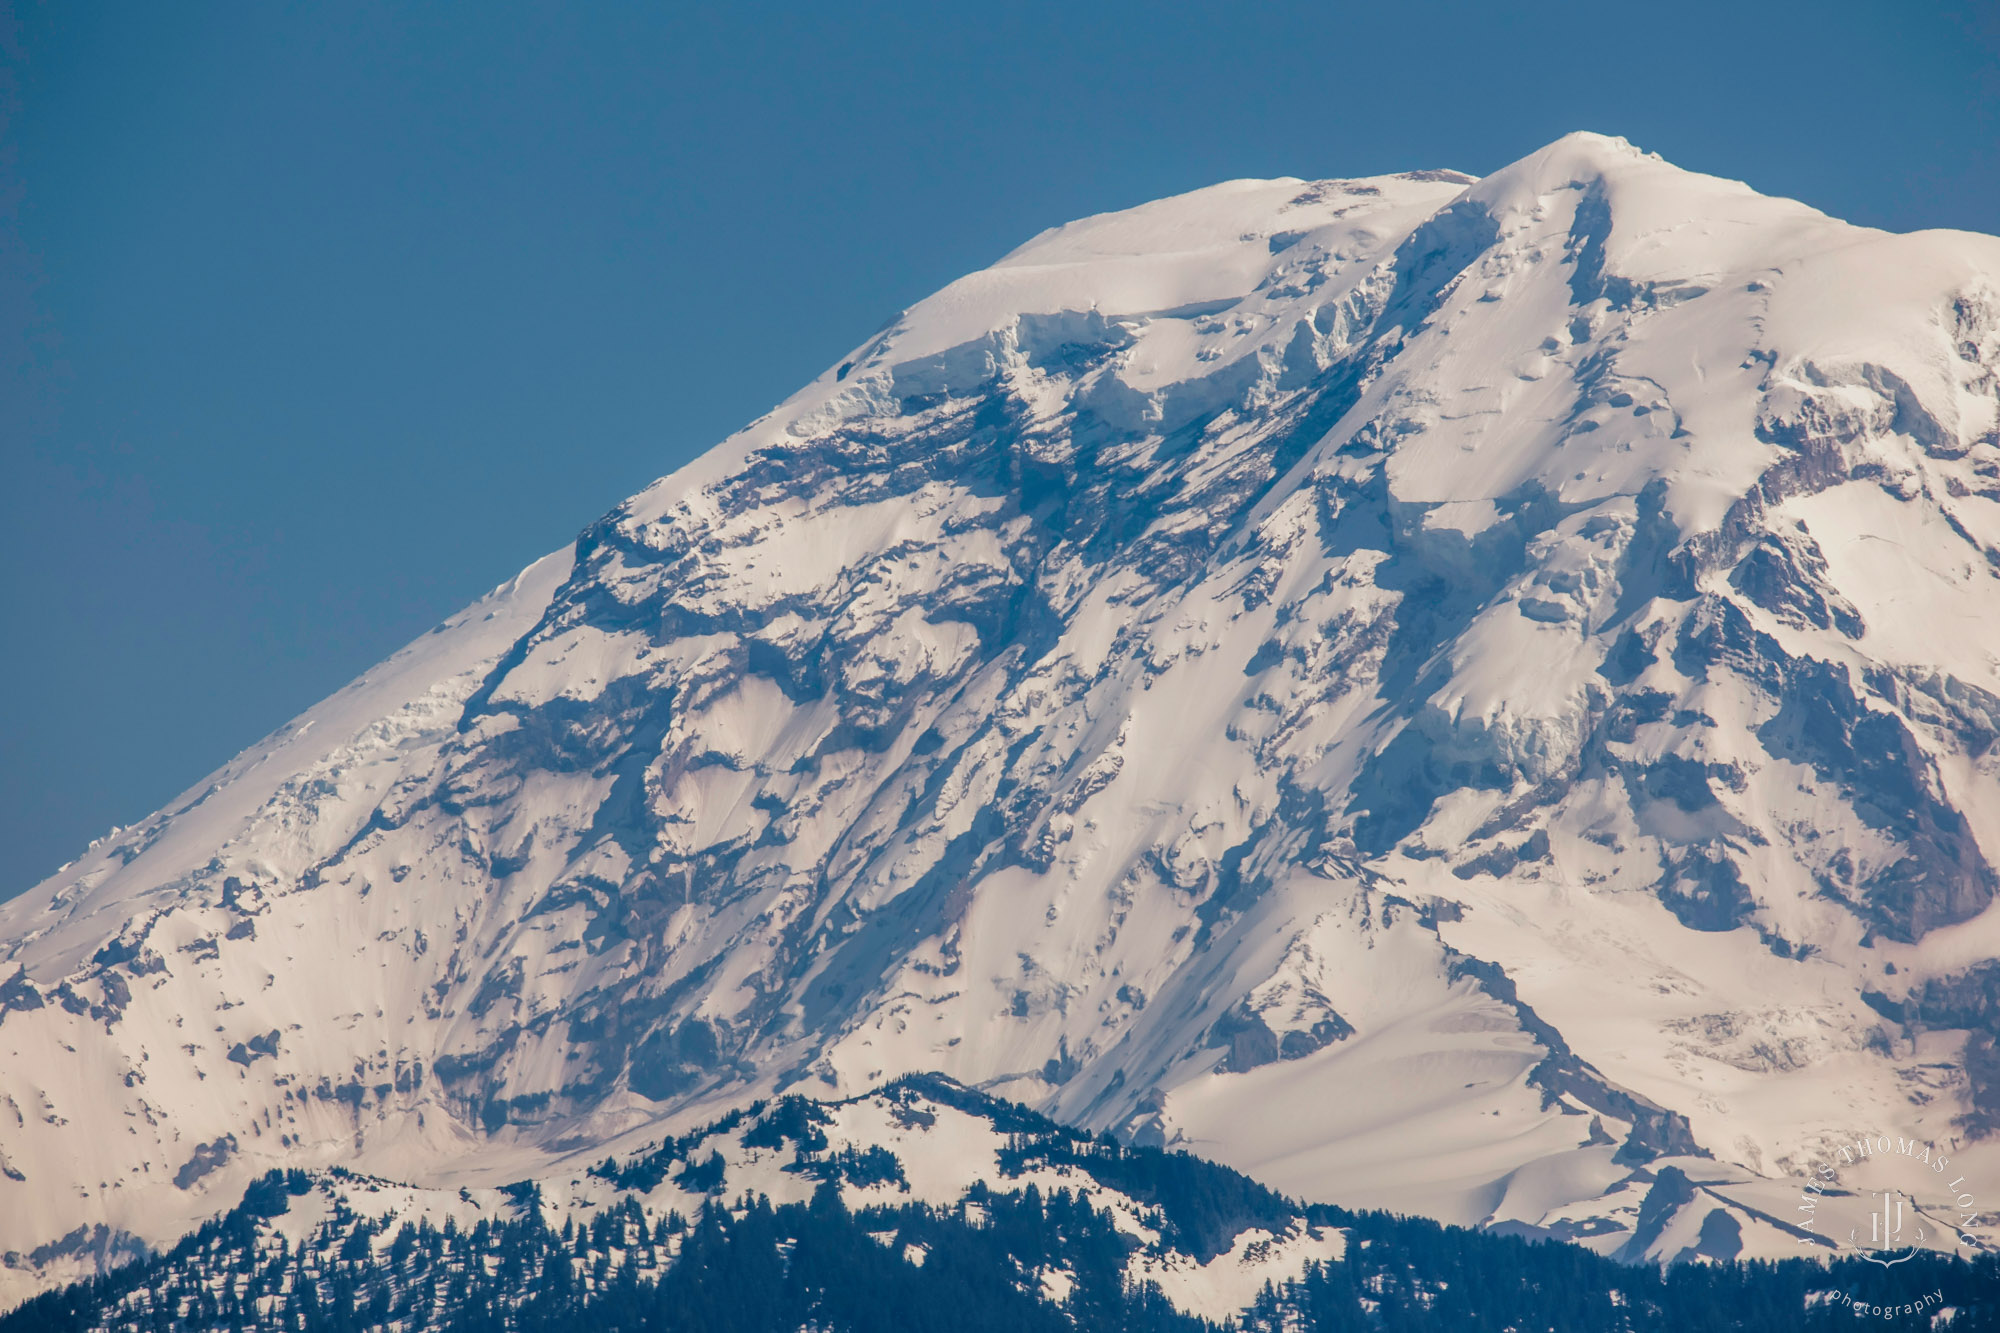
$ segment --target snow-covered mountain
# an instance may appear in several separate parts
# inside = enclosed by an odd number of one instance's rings
[[[1135,1142],[1189,1147],[1299,1197],[1556,1234],[1629,1253],[1640,1189],[1698,1175],[1755,1252],[1790,1251],[1791,1172],[1866,1131],[1923,1137],[2000,1194],[2000,916],[1993,909],[2000,809],[2000,239],[1959,233],[1882,234],[1669,165],[1618,140],[1575,134],[1481,181],[1439,170],[1351,181],[1239,181],[1055,229],[914,307],[799,394],[133,828],[116,832],[0,917],[0,1300],[180,1233],[271,1168],[333,1165],[451,1190],[557,1171],[788,1088],[833,1097],[930,1069]]]

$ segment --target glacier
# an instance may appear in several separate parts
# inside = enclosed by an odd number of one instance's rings
[[[1881,233],[1671,165],[1620,140],[1577,133],[1482,179],[1442,170],[1356,180],[1237,181],[1056,228],[911,308],[790,399],[200,783],[0,909],[0,1304],[172,1240],[273,1168],[342,1166],[426,1189],[480,1188],[569,1169],[783,1091],[848,1098],[932,1070],[1087,1129],[1209,1156],[1297,1197],[1560,1237],[1635,1259],[1677,1254],[1721,1212],[1749,1254],[1792,1254],[1797,1175],[1832,1146],[1874,1131],[1922,1137],[2000,1192],[2000,916],[1993,907],[2000,814],[2000,239],[1959,232]],[[1668,1166],[1698,1189],[1635,1251],[1639,1209]]]

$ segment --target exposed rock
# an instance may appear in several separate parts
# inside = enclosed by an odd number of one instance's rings
[[[1541,1089],[1548,1103],[1567,1095],[1591,1110],[1625,1122],[1632,1127],[1614,1159],[1622,1164],[1644,1163],[1660,1156],[1710,1156],[1696,1143],[1686,1117],[1608,1082],[1598,1070],[1571,1050],[1564,1038],[1519,999],[1514,983],[1501,966],[1462,956],[1453,963],[1454,974],[1476,979],[1480,986],[1519,1015],[1523,1027],[1547,1053],[1529,1074],[1528,1084]]]
[[[274,1029],[267,1033],[233,1045],[227,1055],[228,1060],[247,1068],[260,1058],[277,1056],[281,1033]]]
[[[17,968],[15,974],[4,982],[0,982],[0,1022],[4,1022],[6,1013],[11,1010],[30,1011],[42,1008],[45,1002],[40,992],[27,977],[25,969]]]
[[[1959,1118],[1959,1124],[1974,1139],[2000,1134],[2000,961],[1986,960],[1960,973],[1929,979],[1899,1000],[1875,991],[1863,991],[1862,999],[1878,1012],[1907,1028],[1963,1029],[1968,1035],[1962,1063],[1971,1092],[1969,1109]]]
[[[1803,629],[1836,629],[1848,639],[1860,639],[1866,630],[1859,612],[1833,588],[1825,559],[1804,528],[1764,535],[1730,574],[1730,585],[1784,623]]]
[[[237,1141],[233,1135],[226,1135],[209,1143],[198,1144],[190,1158],[172,1176],[174,1186],[183,1191],[188,1190],[204,1177],[223,1167],[237,1150]]]

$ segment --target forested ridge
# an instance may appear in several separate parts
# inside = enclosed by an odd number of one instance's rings
[[[1005,1136],[1000,1168],[1015,1179],[1039,1165],[1068,1167],[1078,1189],[974,1187],[952,1206],[911,1202],[850,1206],[851,1187],[899,1182],[903,1164],[885,1147],[829,1149],[826,1109],[799,1097],[750,1110],[624,1163],[608,1159],[591,1173],[631,1190],[667,1177],[717,1190],[690,1214],[650,1209],[633,1193],[583,1219],[552,1220],[536,1184],[509,1187],[500,1210],[473,1223],[370,1216],[348,1205],[342,1191],[368,1188],[361,1176],[273,1172],[253,1184],[237,1207],[164,1253],[91,1281],[41,1295],[0,1319],[0,1333],[69,1333],[82,1330],[279,1329],[307,1333],[389,1330],[759,1333],[778,1330],[1207,1333],[1222,1326],[1179,1310],[1156,1283],[1133,1279],[1130,1259],[1142,1243],[1088,1195],[1103,1186],[1140,1209],[1162,1248],[1207,1263],[1247,1228],[1343,1232],[1344,1252],[1260,1293],[1233,1324],[1246,1332],[1468,1330],[1474,1333],[1650,1333],[1654,1330],[1806,1330],[1854,1327],[1852,1301],[1921,1308],[1871,1325],[1926,1327],[1947,1311],[1953,1333],[2000,1329],[2000,1258],[1923,1255],[1889,1268],[1859,1260],[1626,1266],[1569,1243],[1498,1235],[1382,1213],[1296,1205],[1240,1174],[1184,1153],[1118,1145],[941,1081],[905,1080],[904,1087],[978,1114]],[[726,1195],[715,1130],[750,1120],[743,1142],[798,1152],[791,1170],[817,1182],[808,1200],[775,1204],[761,1194]],[[315,1190],[333,1199],[331,1214],[301,1239],[288,1240],[277,1222]]]

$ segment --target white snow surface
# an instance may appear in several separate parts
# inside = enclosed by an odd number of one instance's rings
[[[788,401],[131,829],[119,830],[0,915],[0,1305],[223,1210],[272,1166],[343,1167],[436,1192],[548,1176],[787,1088],[847,1097],[907,1071],[937,1070],[1083,1126],[1210,1155],[1298,1197],[1545,1229],[1617,1252],[1660,1165],[1773,1200],[1824,1146],[1871,1130],[1923,1137],[1998,1192],[2000,937],[1990,865],[2000,845],[2000,239],[1963,233],[1883,234],[1579,133],[1481,180],[1439,171],[1352,181],[1239,181],[1057,228],[918,304]],[[1219,1310],[1322,1241],[1269,1236],[1183,1308]],[[950,1196],[986,1150],[971,1142],[912,1166]],[[1746,1254],[1794,1251],[1770,1210],[1740,1209]],[[1697,1213],[1648,1252],[1676,1258]]]

